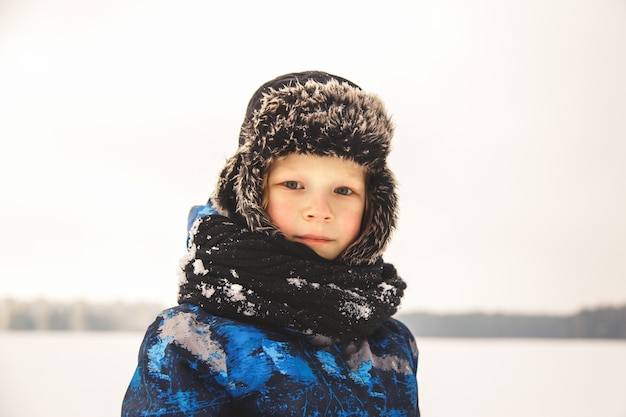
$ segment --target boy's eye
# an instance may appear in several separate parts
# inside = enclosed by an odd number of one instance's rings
[[[286,181],[282,184],[287,188],[292,189],[299,189],[304,188],[296,181]]]
[[[335,192],[341,195],[349,195],[353,193],[353,192],[350,188],[346,187],[339,187],[335,189]]]

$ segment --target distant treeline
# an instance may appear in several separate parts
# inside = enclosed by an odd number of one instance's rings
[[[619,307],[600,307],[582,310],[576,314],[568,315],[495,314],[481,313],[437,314],[425,312],[405,313],[396,316],[402,321],[419,337],[530,338],[585,338],[626,339],[626,305]],[[113,302],[94,303],[82,301],[70,302],[54,302],[43,300],[21,301],[4,299],[0,301],[0,330],[113,331],[144,331],[164,307],[154,303],[135,303]]]
[[[107,302],[97,303],[81,301],[71,302],[54,302],[43,300],[21,301],[10,299],[0,300],[0,330],[50,330],[67,331],[71,330],[92,331],[111,331],[115,330],[130,331],[145,330],[163,308],[159,305],[150,303],[139,303]]]
[[[478,313],[450,314],[414,313],[401,314],[397,317],[412,329],[415,336],[434,337],[445,337],[538,338],[587,338],[610,339],[626,339],[626,305],[621,307],[600,307],[582,310],[575,314],[567,315],[496,314]]]

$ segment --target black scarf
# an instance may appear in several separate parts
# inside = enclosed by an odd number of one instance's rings
[[[305,245],[289,241],[281,236],[269,236],[261,232],[252,232],[225,217],[214,215],[198,219],[192,228],[188,254],[183,260],[178,302],[195,304],[212,314],[253,324],[290,329],[305,335],[329,337],[334,340],[349,341],[364,337],[372,333],[396,312],[406,285],[391,264],[384,264],[381,258],[374,265],[350,266],[322,258]]]

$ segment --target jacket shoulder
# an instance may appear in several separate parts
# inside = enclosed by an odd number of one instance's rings
[[[412,359],[414,369],[418,368],[417,367],[418,349],[416,340],[411,331],[404,323],[396,319],[391,318],[380,327],[372,336],[373,339],[380,341],[379,343],[383,348],[386,351],[398,349]]]

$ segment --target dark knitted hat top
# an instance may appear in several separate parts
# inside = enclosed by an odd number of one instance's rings
[[[303,153],[321,156],[334,156],[355,161],[367,169],[368,207],[364,230],[354,243],[337,260],[352,265],[374,263],[382,254],[396,223],[397,201],[394,178],[386,163],[394,128],[381,100],[374,95],[363,91],[359,86],[341,77],[317,71],[284,74],[262,85],[251,98],[240,133],[238,151],[228,161],[222,172],[212,199],[218,211],[254,231],[261,231],[269,235],[279,235],[280,231],[272,223],[262,207],[263,178],[272,159],[292,153]]]

